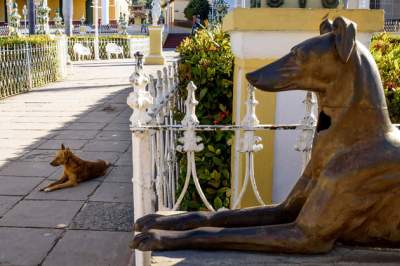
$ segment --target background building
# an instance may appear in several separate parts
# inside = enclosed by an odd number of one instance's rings
[[[63,5],[69,1],[73,1],[73,11],[72,9],[73,17],[73,24],[79,24],[82,17],[86,17],[86,23],[90,25],[93,24],[93,0],[48,0],[48,5],[51,9],[49,17],[50,17],[50,21],[54,18],[57,10],[62,10]],[[129,11],[128,7],[131,1],[127,0],[99,0],[99,18],[102,24],[104,25],[116,23],[121,13],[125,13],[128,17]],[[10,0],[0,0],[0,23],[4,23],[7,22],[7,11]],[[22,16],[22,9],[24,5],[27,5],[27,0],[17,0],[15,1],[18,5],[19,12]],[[41,0],[35,0],[35,4],[39,4]]]

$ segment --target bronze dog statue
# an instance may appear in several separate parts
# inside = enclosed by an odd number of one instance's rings
[[[313,144],[311,159],[303,174],[285,201],[278,205],[217,212],[196,212],[179,215],[163,217],[155,214],[146,216],[138,220],[135,226],[136,231],[143,232],[135,237],[133,246],[141,250],[196,249],[229,249],[292,253],[321,253],[330,251],[336,242],[359,245],[395,247],[400,245],[400,133],[390,122],[380,77],[377,67],[368,49],[356,41],[356,25],[345,18],[339,17],[332,22],[324,21],[321,25],[321,35],[307,40],[294,47],[289,54],[275,62],[247,75],[249,82],[259,89],[268,91],[307,90],[317,93],[320,114]]]

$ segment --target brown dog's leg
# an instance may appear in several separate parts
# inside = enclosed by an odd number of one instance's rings
[[[45,189],[43,190],[46,192],[48,192],[60,189],[69,187],[73,187],[77,185],[77,182],[69,179],[69,180],[63,183],[52,186]]]
[[[152,229],[175,230],[187,230],[199,227],[242,227],[267,225],[293,222],[296,218],[309,194],[314,185],[310,177],[310,166],[307,167],[303,175],[298,181],[286,200],[282,203],[278,205],[273,205],[262,207],[240,209],[238,210],[230,210],[218,212],[192,212],[178,215],[166,216],[155,214],[150,214],[138,219],[135,224],[135,231],[142,232]]]
[[[76,175],[69,174],[71,175],[67,176],[67,181],[63,183],[54,185],[54,186],[49,187],[44,190],[46,192],[48,192],[64,188],[76,186],[78,184]]]
[[[53,182],[46,186],[40,189],[40,191],[46,191],[44,190],[52,186],[66,182],[68,178],[66,177],[68,176],[64,175],[60,177],[60,179],[54,182]]]

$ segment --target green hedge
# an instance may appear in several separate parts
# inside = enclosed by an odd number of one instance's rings
[[[50,36],[44,35],[33,35],[31,36],[23,36],[19,37],[15,36],[1,36],[0,39],[0,47],[4,47],[8,46],[10,50],[11,48],[12,50],[12,46],[17,45],[24,45],[29,44],[33,46],[33,47],[43,45],[43,44],[54,43],[54,38],[53,40]]]
[[[180,94],[186,99],[186,85],[191,79],[197,87],[196,96],[199,103],[195,111],[201,124],[232,124],[233,65],[234,59],[229,40],[229,36],[218,27],[211,32],[201,30],[192,38],[185,39],[177,49],[181,57],[179,68],[180,83]],[[233,133],[218,131],[216,132],[197,132],[201,137],[205,147],[203,151],[197,152],[195,157],[198,176],[203,190],[207,198],[214,208],[229,207],[230,203],[230,168],[231,150],[229,144]],[[181,206],[181,210],[193,210],[206,209],[196,191],[192,182]],[[178,195],[183,187],[186,174],[186,157],[182,155],[179,159],[180,172],[179,176],[178,189]],[[183,114],[175,110],[175,117],[181,121]]]
[[[400,37],[393,36],[385,33],[384,34],[380,34],[374,37],[371,44],[371,49],[370,49],[379,68],[386,97],[387,102],[391,119],[393,123],[400,123]]]

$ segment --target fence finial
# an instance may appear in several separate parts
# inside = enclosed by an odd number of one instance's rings
[[[259,125],[259,121],[256,115],[256,106],[258,102],[255,98],[255,88],[251,85],[249,85],[248,90],[248,98],[246,104],[246,113],[242,121],[242,125],[244,126],[245,130],[244,135],[241,141],[241,152],[255,152],[259,151],[263,149],[263,145],[258,143],[262,140],[260,137],[254,135],[254,131],[255,131],[254,127]],[[248,130],[245,129],[248,128]]]
[[[138,69],[138,71],[135,71],[130,77],[130,81],[133,87],[134,91],[130,93],[127,99],[127,104],[133,109],[133,113],[130,118],[131,126],[134,127],[138,127],[151,121],[151,117],[147,110],[153,103],[153,98],[148,90],[146,92],[146,88],[150,81],[149,77],[144,73],[142,69]]]
[[[184,152],[193,151],[199,151],[203,150],[204,146],[201,142],[201,137],[196,136],[194,128],[200,123],[196,115],[196,106],[198,105],[198,101],[195,98],[195,92],[197,88],[194,83],[190,81],[187,86],[187,97],[185,101],[186,113],[182,121],[181,124],[189,129],[184,131],[184,137],[179,138],[179,142],[185,145],[182,146],[178,146],[177,149],[179,151],[186,151]]]

